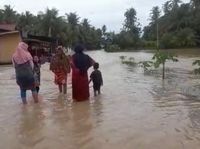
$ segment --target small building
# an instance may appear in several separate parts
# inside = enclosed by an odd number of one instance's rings
[[[12,61],[12,56],[15,51],[16,48],[18,44],[21,39],[20,34],[18,31],[8,31],[10,32],[6,32],[0,33],[0,64],[10,64]]]
[[[25,41],[29,46],[29,48],[28,49],[32,56],[44,57],[45,58],[49,61],[50,60],[53,53],[55,53],[55,49],[58,43],[58,39],[56,38],[54,38],[43,36],[26,35],[26,37],[23,36],[22,32],[16,31],[16,25],[12,24],[0,24],[0,64],[10,64],[12,61],[12,56],[17,46],[20,41]]]
[[[3,23],[5,24],[0,24],[0,33],[10,32],[11,31],[15,31],[16,29],[16,25],[14,24],[7,24]]]
[[[40,59],[41,57],[47,59],[48,62],[50,60],[53,53],[55,53],[55,51],[57,44],[58,40],[59,39],[50,37],[42,36],[37,36],[28,34],[27,38],[23,38],[23,42],[24,41],[29,45],[29,49],[28,49],[32,56],[35,57],[33,56],[38,56]]]

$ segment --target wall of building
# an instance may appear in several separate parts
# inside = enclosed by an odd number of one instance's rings
[[[0,34],[0,64],[7,64],[12,62],[12,56],[15,51],[16,48],[20,40],[20,36],[19,32],[14,32],[12,33]]]

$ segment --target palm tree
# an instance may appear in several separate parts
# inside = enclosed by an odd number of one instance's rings
[[[80,19],[76,13],[68,13],[70,14],[66,14],[67,18],[68,28],[68,33],[66,33],[70,36],[69,39],[70,44],[69,46],[71,47],[75,44],[80,41],[80,30],[79,19]]]
[[[3,17],[3,21],[6,23],[15,23],[17,19],[17,15],[16,11],[13,10],[13,7],[12,9],[10,5],[5,5],[3,11],[2,9]]]
[[[68,23],[74,27],[76,27],[78,25],[79,21],[79,19],[80,19],[76,13],[68,13],[70,14],[66,14]]]
[[[33,32],[34,30],[34,29],[33,25],[36,24],[36,20],[35,16],[28,11],[25,11],[27,12],[21,14],[17,22],[17,28],[21,31],[23,32],[21,33],[26,33]]]
[[[43,30],[44,35],[47,36],[51,37],[52,36],[56,36],[59,31],[62,30],[62,26],[64,21],[63,18],[64,17],[58,17],[58,10],[54,8],[53,9],[49,9],[47,8],[45,13],[40,13],[40,15],[38,15],[38,18],[42,21],[41,23],[41,27]]]
[[[82,25],[85,29],[89,29],[91,25],[89,23],[88,19],[83,19],[82,24]]]

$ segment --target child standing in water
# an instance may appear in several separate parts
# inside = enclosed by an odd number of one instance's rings
[[[92,80],[93,84],[94,96],[98,95],[96,93],[97,91],[99,95],[101,92],[101,90],[100,89],[103,84],[102,74],[101,73],[98,69],[99,69],[99,63],[95,63],[93,67],[94,69],[95,70],[91,73],[90,78],[89,84]]]
[[[33,60],[34,66],[34,70],[33,68],[34,74],[35,84],[37,93],[38,93],[40,89],[39,85],[40,87],[40,67],[41,67],[38,56],[34,56]]]

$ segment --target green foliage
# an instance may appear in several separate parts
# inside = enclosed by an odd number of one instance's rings
[[[44,12],[39,12],[36,16],[31,13],[27,11],[24,13],[18,14],[10,5],[6,5],[5,4],[4,9],[0,9],[0,23],[14,23],[17,25],[17,29],[23,32],[23,35],[30,34],[44,36],[55,37],[59,39],[64,46],[71,47],[78,43],[83,43],[86,47],[88,49],[100,49],[101,41],[102,37],[102,33],[101,29],[97,29],[92,26],[89,22],[88,19],[83,19],[81,23],[80,18],[76,13],[71,13],[67,14],[64,16],[59,16],[59,12],[56,8],[51,9],[47,8]]]
[[[160,16],[161,11],[160,10],[158,6],[154,7],[153,7],[150,14],[151,18],[150,17],[151,23],[155,24],[158,20]]]
[[[200,74],[200,60],[195,60],[192,65],[195,66],[199,67],[195,69],[194,70],[195,75],[196,74]]]
[[[178,62],[178,60],[175,55],[172,54],[167,52],[162,51],[158,51],[153,55],[152,60],[153,61],[142,61],[138,63],[140,67],[144,68],[144,71],[148,71],[149,69],[153,67],[155,68],[159,68],[160,66],[161,64],[163,68],[162,71],[162,79],[165,79],[165,65],[166,61],[169,61],[170,60],[174,62]]]
[[[186,28],[182,29],[176,32],[172,33],[166,33],[166,34],[162,36],[161,41],[161,47],[164,48],[175,48],[188,47],[192,47],[196,46],[196,42],[195,35],[193,30],[189,28]]]
[[[128,58],[125,56],[120,56],[121,62],[123,64],[125,64],[131,66],[136,66],[137,64],[135,61],[134,57],[130,57]]]
[[[127,56],[120,56],[121,61],[124,61],[126,57]]]
[[[151,61],[142,61],[138,63],[139,66],[143,68],[146,73],[147,70],[148,72],[151,67],[152,69],[153,63],[152,61]]]
[[[0,21],[4,23],[13,23],[17,21],[18,17],[18,16],[17,12],[13,10],[13,8],[9,5],[4,5],[4,9],[1,9],[0,11],[1,11],[0,15],[1,15],[0,19],[2,19]]]
[[[174,62],[177,62],[178,60],[175,55],[165,52],[157,51],[152,58],[153,61],[154,59],[154,67],[157,68],[162,64],[165,64],[167,60],[170,60]]]
[[[144,43],[143,42],[143,47],[153,49],[157,48],[156,47],[156,41],[143,41]]]
[[[136,16],[136,12],[134,8],[131,8],[127,10],[124,15],[125,17],[124,25],[123,28],[120,33],[113,36],[112,44],[117,44],[122,49],[128,49],[133,48],[137,49],[140,46],[141,42],[140,37],[140,33],[141,29],[140,28],[140,24],[136,21],[138,20]]]
[[[106,52],[115,52],[120,51],[120,47],[119,46],[115,44],[110,44],[112,45],[108,45],[105,49]]]
[[[160,17],[157,16],[159,16],[159,12],[157,8],[155,7],[151,10],[150,15],[150,22],[148,26],[144,27],[144,31],[143,38],[146,41],[156,41],[156,33],[157,35],[156,26],[156,20],[157,18],[158,28],[158,32],[160,44],[161,48],[184,48],[200,46],[200,27],[199,29],[200,23],[200,1],[198,0],[192,0],[188,3],[183,3],[179,0],[170,0],[166,2],[165,2],[163,6],[163,10],[164,14]]]

